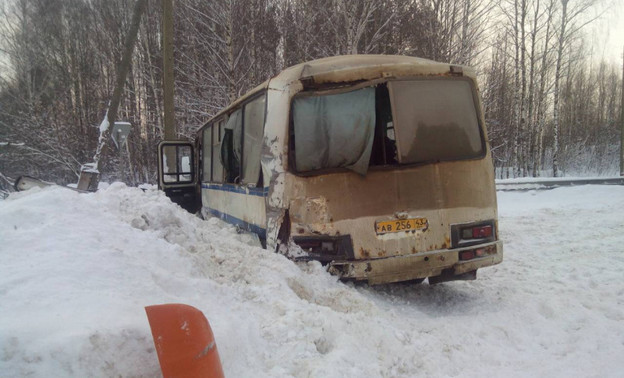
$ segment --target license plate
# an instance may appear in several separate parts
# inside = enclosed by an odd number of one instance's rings
[[[379,221],[375,223],[376,234],[381,234],[401,232],[407,232],[426,229],[428,226],[428,222],[426,218],[413,218],[409,219],[386,221]]]

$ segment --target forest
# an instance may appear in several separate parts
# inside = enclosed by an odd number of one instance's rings
[[[316,58],[346,54],[394,54],[416,56],[449,63],[473,66],[477,70],[489,139],[498,178],[534,176],[610,175],[618,174],[622,115],[622,70],[619,64],[597,59],[586,34],[600,4],[594,0],[178,0],[174,1],[175,120],[178,138],[190,138],[210,117],[238,97],[286,67]],[[0,103],[0,176],[6,181],[25,174],[61,184],[77,183],[82,164],[90,162],[97,147],[100,125],[110,100],[135,1],[125,0],[0,0]],[[116,119],[132,123],[127,146],[118,150],[109,142],[104,150],[101,169],[103,181],[121,181],[131,185],[157,182],[156,146],[163,139],[162,40],[162,2],[150,0],[143,15]]]

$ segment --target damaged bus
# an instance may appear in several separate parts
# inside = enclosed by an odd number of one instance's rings
[[[346,280],[364,280],[372,284],[429,279],[429,283],[476,278],[477,269],[502,262],[503,248],[498,236],[497,207],[493,168],[475,74],[470,67],[451,65],[408,56],[351,55],[320,59],[288,68],[241,97],[202,126],[194,142],[164,141],[159,146],[159,186],[174,201],[192,212],[199,211],[205,216],[215,216],[257,235],[266,249],[274,250],[293,242],[303,250],[303,259],[316,260],[327,265],[330,272]]]

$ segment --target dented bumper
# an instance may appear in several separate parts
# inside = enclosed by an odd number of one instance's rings
[[[494,242],[461,248],[438,250],[414,254],[375,259],[331,262],[329,268],[330,273],[338,275],[343,279],[352,280],[367,280],[370,285],[396,282],[443,275],[447,276],[445,280],[453,280],[447,275],[456,276],[460,280],[467,273],[475,271],[479,268],[495,265],[501,262],[503,257],[503,241],[494,241]],[[459,255],[463,252],[469,253],[481,249],[484,255],[466,260],[461,260]]]

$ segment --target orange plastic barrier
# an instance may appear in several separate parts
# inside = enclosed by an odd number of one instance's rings
[[[165,304],[145,307],[153,337],[163,377],[208,378],[223,378],[224,376],[213,333],[209,324],[202,312],[192,306],[181,304]]]

